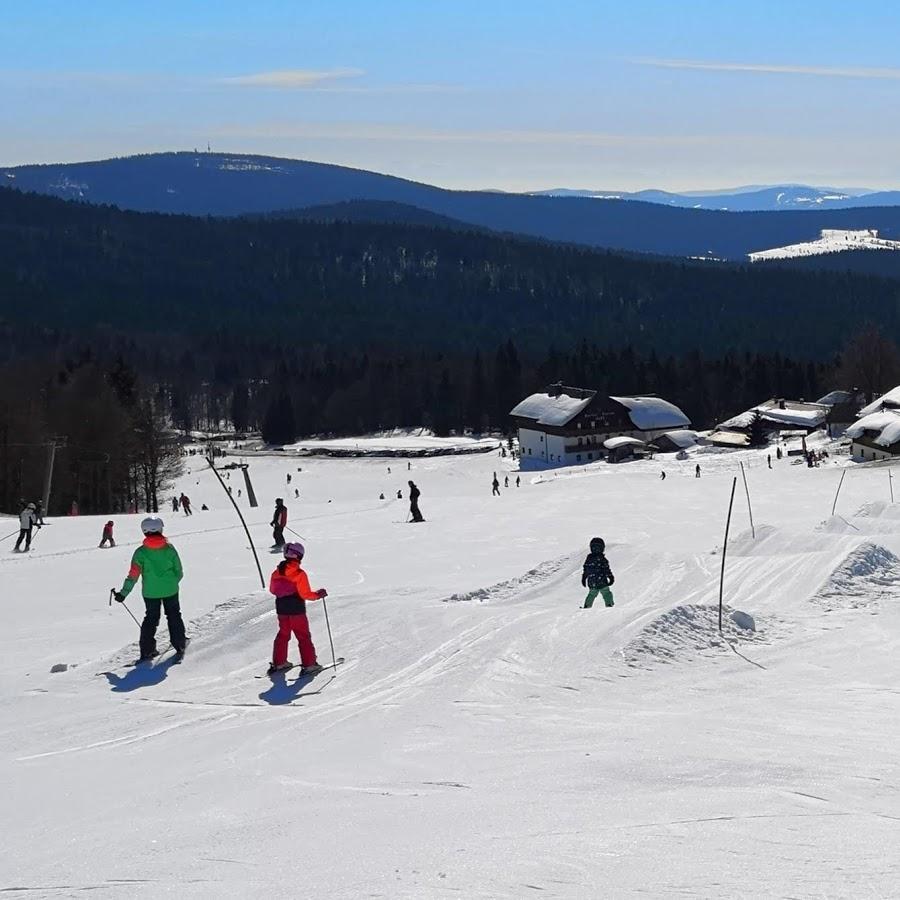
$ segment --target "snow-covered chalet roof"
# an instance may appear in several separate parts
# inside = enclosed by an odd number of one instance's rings
[[[622,446],[626,446],[630,445],[644,447],[646,443],[636,438],[625,436],[617,436],[606,439],[603,443],[603,445],[607,450],[612,450]]]
[[[776,423],[787,425],[794,425],[804,428],[815,428],[821,425],[826,421],[827,409],[817,404],[785,401],[785,409],[781,408],[779,404],[770,402],[764,403],[731,418],[720,424],[720,428],[729,429],[749,428],[757,410],[763,418]]]
[[[861,418],[884,408],[900,408],[900,386],[897,386],[876,399],[871,403],[861,409],[857,415]]]
[[[835,390],[830,392],[816,401],[817,404],[831,407],[839,404],[852,402],[856,396],[853,391]]]
[[[609,398],[627,408],[630,419],[638,430],[652,430],[670,428],[678,428],[691,425],[690,421],[680,409],[667,401],[657,397],[623,397],[613,396]]]
[[[872,438],[876,444],[887,447],[900,442],[900,413],[889,411],[870,413],[856,422],[846,429],[846,435],[852,438],[857,438],[865,435]]]
[[[536,393],[528,397],[511,410],[510,415],[535,420],[536,424],[552,426],[564,426],[588,406],[595,393],[583,398],[573,397],[566,394],[552,395],[545,393]]]
[[[682,449],[685,449],[694,446],[697,442],[699,437],[697,433],[691,430],[683,429],[665,432],[654,440],[659,440],[659,438],[668,438],[673,444]]]

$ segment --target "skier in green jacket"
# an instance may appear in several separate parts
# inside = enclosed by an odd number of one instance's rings
[[[145,537],[143,543],[133,554],[130,570],[120,590],[113,595],[118,602],[123,602],[134,587],[138,579],[142,578],[142,591],[146,610],[140,633],[140,660],[148,660],[158,655],[155,636],[160,620],[161,609],[165,611],[171,643],[178,657],[183,656],[187,641],[179,601],[179,584],[183,576],[181,560],[176,550],[163,535],[164,524],[161,518],[152,516],[142,520],[141,527]]]

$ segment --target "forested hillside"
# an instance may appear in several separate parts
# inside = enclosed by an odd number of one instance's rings
[[[227,216],[333,206],[349,201],[370,201],[369,214],[394,219],[396,203],[420,209],[422,217],[431,214],[495,231],[616,250],[683,257],[702,256],[741,260],[750,252],[816,239],[821,229],[878,229],[885,238],[900,238],[900,206],[845,209],[816,209],[758,212],[728,212],[717,209],[688,209],[640,201],[571,196],[538,196],[490,191],[455,191],[363,170],[307,161],[241,154],[181,152],[153,154],[89,162],[0,169],[0,181],[27,191],[148,212]],[[377,204],[388,204],[377,214]]]
[[[404,225],[208,219],[132,213],[4,190],[0,192],[0,495],[5,509],[39,490],[46,441],[56,433],[71,437],[60,457],[60,478],[69,478],[80,501],[98,509],[154,490],[140,460],[130,455],[136,421],[148,429],[161,416],[183,429],[260,428],[275,442],[314,432],[348,433],[426,424],[440,431],[507,427],[507,412],[522,394],[557,379],[612,393],[658,392],[682,406],[698,427],[708,426],[775,393],[811,398],[836,386],[835,356],[865,321],[876,322],[891,339],[900,333],[900,282],[870,277],[648,260],[487,234]],[[72,414],[88,396],[94,406],[90,423]]]

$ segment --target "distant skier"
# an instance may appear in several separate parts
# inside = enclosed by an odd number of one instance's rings
[[[783,455],[782,450],[780,446],[776,446],[776,456],[777,460],[781,460]]]
[[[419,509],[418,502],[420,495],[420,491],[413,481],[409,479],[408,483],[409,487],[410,511],[412,521],[417,523],[425,521]]]
[[[299,489],[294,488],[295,499],[299,499]]]
[[[588,587],[589,591],[585,599],[583,608],[587,609],[591,608],[598,593],[602,595],[606,607],[612,607],[614,603],[612,593],[609,589],[615,581],[607,559],[604,554],[605,548],[605,542],[600,538],[596,537],[590,540],[590,552],[584,563],[582,579],[582,587]]]
[[[287,473],[286,478],[286,482],[289,486],[291,483],[292,477],[290,473]]]
[[[302,667],[301,674],[314,674],[322,669],[317,660],[316,651],[311,638],[306,610],[306,602],[327,597],[327,591],[323,588],[313,591],[310,586],[307,574],[301,566],[305,550],[300,542],[292,542],[285,545],[283,550],[284,558],[271,575],[269,590],[275,597],[279,629],[274,642],[272,660],[268,670],[268,675],[292,667],[288,662],[288,651],[291,634],[296,637],[299,647]]]
[[[280,548],[284,546],[284,529],[287,523],[288,517],[287,511],[282,498],[277,498],[272,520],[270,524],[273,529],[273,539],[275,548]]]
[[[768,469],[772,469],[772,461],[771,454],[767,454],[767,461]]]
[[[34,503],[27,503],[22,509],[19,515],[20,525],[20,530],[19,535],[14,547],[14,552],[25,552],[30,550],[33,528],[36,526],[41,527],[37,522],[36,511],[36,507]],[[22,550],[21,546],[23,539],[25,542],[24,551]]]
[[[183,492],[179,498],[183,509],[186,516],[192,516],[191,506],[191,502],[189,498]]]
[[[508,475],[505,475],[504,482],[504,487],[507,488],[509,487],[509,479]]]
[[[701,476],[701,468],[699,464],[696,464],[695,469],[695,478],[700,478]]]
[[[116,546],[113,534],[114,521],[110,520],[103,526],[101,541],[98,547],[103,548],[107,546],[114,547]]]
[[[77,500],[73,500],[71,504],[69,515],[72,516],[80,516],[79,506]]]
[[[43,500],[37,499],[35,506],[35,523],[38,527],[42,527],[44,524],[44,519]]]
[[[379,494],[379,500],[385,500],[385,496],[383,492]]]
[[[402,489],[398,489],[397,494],[397,499],[402,499]]]
[[[411,463],[412,462],[408,461],[407,466],[407,470],[410,471],[411,469]]]
[[[517,488],[520,486],[520,476],[517,476],[516,479],[515,483]]]
[[[171,501],[172,505],[172,511],[176,513],[179,511],[179,501],[178,497],[173,496]]]
[[[181,560],[176,550],[163,535],[164,525],[162,519],[152,516],[141,521],[141,529],[145,536],[142,544],[133,554],[130,568],[121,588],[114,596],[118,602],[123,602],[134,587],[138,579],[142,578],[142,590],[145,606],[145,613],[140,632],[140,657],[141,661],[151,659],[158,654],[155,636],[159,624],[161,611],[165,611],[171,645],[179,657],[183,655],[187,641],[179,600],[179,585],[183,575]]]
[[[660,478],[660,480],[664,481],[666,479],[666,475],[665,471],[661,471]]]
[[[492,495],[496,496],[500,496],[499,483],[496,472],[495,471],[493,475],[492,488]]]

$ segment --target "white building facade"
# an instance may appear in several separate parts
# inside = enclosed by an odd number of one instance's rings
[[[518,404],[510,413],[518,432],[521,461],[538,467],[574,465],[597,461],[607,456],[606,439],[619,436],[628,436],[646,442],[674,428],[684,428],[690,425],[688,418],[674,405],[656,397],[603,397],[593,391],[553,384],[544,392],[532,395]]]

